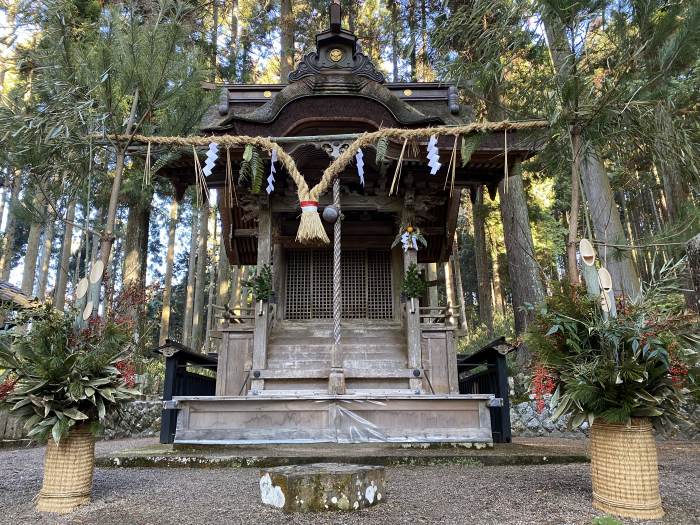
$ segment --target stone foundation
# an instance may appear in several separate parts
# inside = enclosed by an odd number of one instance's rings
[[[113,439],[131,437],[152,437],[160,435],[162,401],[134,401],[126,404],[118,414],[112,414],[107,417],[103,433],[104,439]]]
[[[512,436],[533,437],[544,436],[578,438],[583,438],[589,435],[589,422],[583,422],[578,428],[572,429],[567,428],[568,417],[562,417],[555,421],[551,420],[552,412],[547,398],[544,409],[540,412],[537,411],[535,401],[524,402],[512,405],[510,413],[511,417]],[[656,439],[700,440],[700,405],[692,405],[685,411],[688,416],[687,420],[680,424],[678,429],[655,433]]]
[[[547,401],[543,413],[537,413],[535,402],[531,401],[511,405],[511,424],[513,436],[532,437],[542,436],[583,438],[588,435],[588,423],[584,422],[579,428],[572,430],[566,428],[567,418],[562,418],[555,422],[551,421],[551,412]],[[130,437],[154,437],[159,436],[162,406],[160,401],[135,401],[124,406],[121,416],[115,415],[108,417],[103,438],[112,439]],[[656,433],[658,439],[700,440],[700,405],[695,405],[689,409],[689,420],[681,424],[678,431],[670,431],[662,434]],[[15,424],[14,419],[3,412],[0,416],[0,445],[25,444],[24,433],[20,425]]]
[[[260,483],[261,499],[264,504],[279,508],[287,512],[309,512],[330,510],[339,511],[352,511],[378,504],[385,499],[384,488],[384,468],[377,466],[367,466],[333,463],[317,463],[308,465],[293,465],[263,469],[260,474]]]

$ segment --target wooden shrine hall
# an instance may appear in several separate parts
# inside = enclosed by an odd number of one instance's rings
[[[301,212],[296,185],[282,165],[265,156],[262,185],[237,177],[247,154],[245,146],[222,149],[205,184],[218,190],[226,254],[231,264],[271,267],[273,297],[252,303],[249,316],[229,314],[215,327],[220,337],[215,396],[175,397],[169,407],[179,409],[175,444],[309,443],[314,442],[492,442],[489,406],[498,404],[493,395],[459,395],[454,323],[434,307],[401,296],[405,272],[414,264],[445,262],[451,254],[462,193],[484,185],[494,193],[509,166],[534,154],[533,140],[523,131],[484,133],[463,164],[462,149],[451,135],[411,140],[389,140],[363,149],[361,161],[349,163],[317,203],[330,244],[303,245],[295,240]],[[470,109],[460,104],[456,87],[446,83],[389,83],[359,47],[356,36],[341,27],[340,4],[331,2],[329,29],[316,36],[316,50],[305,55],[284,85],[223,85],[219,102],[204,116],[201,135],[269,137],[288,153],[309,185],[320,180],[322,173],[360,134],[387,128],[413,129],[462,125],[471,121]],[[183,157],[163,169],[181,196],[195,181],[192,158]],[[407,231],[420,232],[426,245],[398,242]],[[235,185],[227,181],[227,153]]]

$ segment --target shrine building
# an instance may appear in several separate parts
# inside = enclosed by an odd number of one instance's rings
[[[215,327],[221,342],[218,354],[215,396],[176,396],[169,407],[179,409],[175,444],[229,444],[338,442],[492,442],[489,407],[497,403],[492,394],[459,394],[457,373],[455,304],[448,308],[402,294],[407,272],[415,264],[446,262],[452,253],[462,195],[484,185],[493,194],[510,167],[535,153],[526,132],[484,132],[466,159],[454,136],[388,141],[362,149],[361,158],[347,165],[333,183],[332,189],[319,197],[317,207],[330,243],[302,244],[295,239],[301,213],[296,185],[282,165],[265,155],[263,182],[238,177],[251,152],[242,147],[221,148],[206,185],[218,190],[226,256],[232,265],[254,265],[271,270],[271,293],[263,300],[253,299],[248,310],[229,311]],[[224,84],[219,102],[205,114],[201,135],[269,137],[289,154],[309,186],[318,181],[327,167],[361,134],[386,128],[413,129],[464,125],[474,120],[470,108],[460,103],[456,86],[441,82],[388,82],[360,47],[355,35],[341,27],[340,5],[331,3],[329,28],[316,36],[316,50],[305,55],[284,85]],[[164,169],[180,196],[194,183],[192,160],[184,157]]]

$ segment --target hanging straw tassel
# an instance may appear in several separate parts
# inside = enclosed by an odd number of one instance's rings
[[[444,191],[447,187],[447,183],[451,180],[450,189],[450,197],[452,197],[453,192],[454,188],[454,184],[456,175],[456,166],[457,146],[460,135],[455,135],[453,147],[451,154],[443,189]]]
[[[151,162],[151,142],[149,141],[147,145],[147,149],[145,161],[144,166],[144,174],[143,178],[142,187],[143,188],[150,186],[151,182],[152,171]]]
[[[238,202],[233,177],[232,164],[230,154],[230,148],[228,145],[226,148],[226,159],[225,182],[225,186],[224,190],[227,201],[230,208],[232,208],[235,201],[235,205],[238,206]]]
[[[193,152],[194,166],[196,186],[197,190],[197,206],[201,205],[200,204],[200,191],[202,196],[208,197],[208,188],[206,182],[195,146],[192,146]]]
[[[322,243],[323,244],[329,244],[330,242],[318,212],[318,202],[311,200],[302,200],[300,203],[302,212],[301,214],[299,227],[297,232],[296,241],[302,244],[310,245]]]
[[[395,172],[389,192],[389,197],[393,194],[397,194],[398,190],[398,185],[400,180],[402,169],[402,163],[408,140],[409,139],[405,139],[401,150],[400,155],[397,161],[397,166]]]

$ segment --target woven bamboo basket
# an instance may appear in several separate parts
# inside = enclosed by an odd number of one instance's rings
[[[647,418],[633,418],[629,425],[609,424],[596,418],[591,429],[591,463],[593,498],[593,507],[603,512],[619,516],[643,519],[652,519],[661,518],[664,514],[661,504],[656,446],[652,432],[652,425]]]
[[[59,446],[50,438],[46,448],[43,484],[38,497],[37,510],[41,512],[67,513],[90,501],[92,486],[94,466],[94,448],[95,440],[93,435],[85,426],[70,431],[69,435],[60,441]]]

